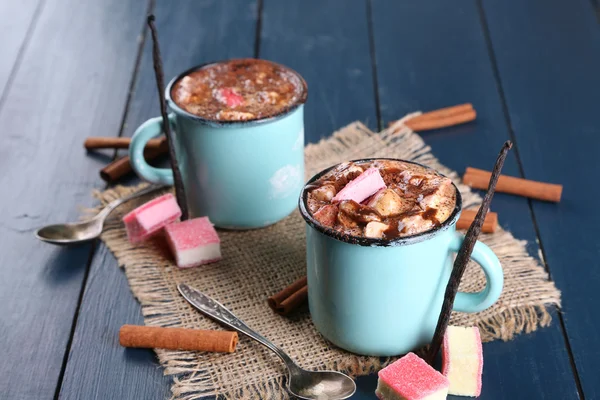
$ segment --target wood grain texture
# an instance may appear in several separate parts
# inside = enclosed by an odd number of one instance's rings
[[[532,397],[528,397],[531,390],[526,387],[516,386],[525,379],[520,375],[526,375],[532,382],[548,373],[548,365],[537,361],[539,353],[539,347],[545,349],[549,357],[561,357],[563,345],[561,335],[548,335],[543,331],[538,331],[528,335],[522,335],[509,342],[497,341],[483,344],[484,359],[482,393],[478,399],[484,400],[489,399],[578,399],[577,389],[572,385],[567,389],[560,390],[558,387],[559,383],[552,384],[553,391],[541,392]],[[377,374],[357,378],[357,393],[351,399],[358,400],[375,400],[374,392],[377,385]],[[463,400],[467,397],[455,396],[448,396],[447,400]],[[558,318],[555,311],[553,311],[553,318]],[[530,383],[528,387],[539,384],[537,383]],[[498,382],[500,374],[502,382]],[[437,369],[441,368],[438,361]]]
[[[308,83],[308,99],[305,109],[305,142],[314,142],[353,121],[358,120],[365,122],[371,128],[377,128],[376,108],[370,55],[368,29],[365,0],[323,0],[291,1],[265,0],[263,6],[260,57],[283,63],[298,71]]]
[[[28,44],[28,40],[35,27],[40,8],[45,0],[24,0],[19,2],[9,1],[0,2],[0,39],[0,47],[1,51],[0,64],[0,99],[2,99],[7,85],[10,79],[18,69],[20,57]]]
[[[36,226],[77,217],[76,205],[90,205],[89,189],[102,185],[95,172],[106,160],[88,158],[80,147],[85,136],[117,134],[135,61],[136,39],[144,22],[145,2],[107,0],[98,4],[47,0],[0,112],[4,143],[0,151],[1,184],[11,189],[4,197],[5,214],[0,219],[0,344],[6,362],[0,364],[1,398],[53,398],[91,246],[62,249],[36,243],[30,234]],[[598,146],[598,27],[590,22],[595,17],[583,0],[567,3],[530,1],[483,2],[511,121],[527,178],[544,180],[569,179],[583,171],[599,173],[594,151]],[[509,135],[475,2],[445,4],[441,1],[399,2],[372,0],[382,118],[389,121],[416,109],[428,110],[472,100],[479,114],[477,123],[422,134],[442,161],[460,172],[467,164],[489,170],[500,145]],[[377,126],[365,6],[361,1],[264,2],[261,56],[293,66],[308,79],[310,93],[306,113],[306,137],[313,142],[354,119],[365,120],[372,129]],[[123,350],[118,344],[118,328],[125,323],[143,323],[138,305],[131,295],[124,274],[102,246],[92,262],[59,398],[76,399],[168,398],[170,378],[164,378],[151,350]],[[598,300],[597,256],[600,250],[594,238],[594,194],[576,196],[577,179],[565,187],[565,200],[559,205],[533,204],[549,266],[565,297],[565,320],[587,399],[598,397],[594,352],[585,354],[585,348],[598,349],[597,321],[593,306]],[[196,63],[253,54],[257,10],[255,2],[241,6],[235,1],[177,1],[158,0],[156,12],[167,78]],[[552,327],[508,341],[485,344],[486,363],[482,398],[578,398],[559,323],[555,314]],[[140,122],[159,113],[147,42],[123,133],[129,137]],[[491,208],[502,214],[501,225],[530,242],[530,253],[537,255],[536,238],[526,200],[497,195]],[[355,399],[374,399],[376,375],[360,378]],[[506,173],[520,175],[514,154],[506,165]],[[559,140],[558,151],[550,139]]]
[[[483,6],[508,107],[526,178],[564,183],[564,194],[560,204],[532,203],[548,267],[564,298],[564,321],[585,397],[591,399],[600,397],[596,358],[600,344],[598,313],[596,307],[600,302],[600,273],[598,258],[600,247],[596,232],[600,223],[598,208],[600,186],[594,181],[600,173],[598,154],[600,147],[600,127],[598,115],[600,100],[600,30],[588,0],[578,0],[567,3],[555,0],[543,2],[529,0],[525,1],[484,2]]]
[[[91,265],[90,274],[83,298],[79,317],[60,395],[60,399],[167,399],[170,395],[171,377],[164,377],[153,350],[135,349],[122,349],[118,343],[118,331],[122,324],[144,324],[139,304],[132,295],[123,272],[103,245]],[[178,1],[175,8],[172,2],[160,0],[156,5],[154,11],[164,65],[166,80],[196,64],[233,57],[253,57],[257,10],[255,3],[246,3],[241,7],[237,1],[200,1],[194,0]],[[159,114],[159,109],[149,40],[146,39],[130,103],[123,134],[130,137],[140,123]],[[136,42],[134,36],[126,41]],[[133,179],[130,184],[139,183]]]
[[[446,165],[457,171],[463,171],[467,165],[490,169],[501,146],[509,134],[484,35],[475,1],[452,3],[435,0],[416,2],[392,2],[372,0],[375,49],[382,119],[387,122],[415,110],[425,111],[470,101],[479,115],[474,123],[421,134],[436,156]],[[577,392],[559,322],[555,318],[551,327],[544,329],[533,335],[524,335],[509,343],[494,343],[487,346],[499,350],[492,356],[486,355],[486,371],[484,378],[482,398],[576,398]],[[497,194],[490,208],[502,216],[500,223],[518,238],[528,240],[530,254],[537,256],[536,236],[526,199]],[[505,165],[503,173],[518,176],[520,172],[513,151]],[[500,348],[504,345],[519,353],[519,357],[511,356]],[[547,349],[552,344],[552,353]]]
[[[144,325],[139,303],[132,296],[126,277],[106,247],[102,246],[92,264],[83,299],[60,394],[61,400],[100,399],[167,399],[170,395],[170,378],[163,375],[153,350],[124,348],[119,343],[119,330],[124,324]]]
[[[76,206],[91,206],[90,190],[101,185],[95,171],[103,163],[87,156],[80,146],[87,134],[104,135],[117,133],[135,58],[136,42],[126,40],[137,36],[143,20],[145,4],[135,1],[108,0],[101,3],[47,0],[0,112],[3,144],[0,148],[0,160],[3,214],[0,218],[0,344],[4,361],[0,365],[1,398],[20,399],[51,399],[54,395],[73,321],[90,252],[90,245],[68,248],[54,247],[37,241],[33,236],[34,229],[47,223],[77,220],[79,213]]]

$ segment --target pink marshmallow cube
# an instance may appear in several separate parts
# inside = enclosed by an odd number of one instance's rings
[[[378,373],[378,385],[375,393],[380,400],[445,400],[448,393],[449,380],[433,368],[423,360],[413,353],[409,353]]]
[[[143,241],[157,232],[167,225],[177,220],[181,215],[181,211],[174,196],[169,193],[154,199],[136,208],[123,217],[123,220],[129,241],[134,244]]]
[[[175,258],[178,267],[183,268],[189,268],[217,261],[221,259],[220,240],[217,233],[212,224],[207,217],[201,217],[165,226],[165,231],[168,244]]]
[[[482,344],[479,329],[476,327],[468,327],[448,326],[442,344],[442,372],[448,379],[450,383],[449,390],[449,394],[463,396],[478,397],[481,393],[482,381],[483,361]]]
[[[380,190],[386,187],[385,183],[382,178],[378,168],[369,168],[351,181],[333,197],[332,201],[337,202],[345,200],[353,200],[360,203]]]
[[[244,102],[244,98],[240,95],[232,88],[221,88],[215,90],[214,94],[216,99],[220,102],[227,105],[229,107],[233,108],[240,105]]]

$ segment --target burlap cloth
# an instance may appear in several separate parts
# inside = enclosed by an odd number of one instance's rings
[[[287,318],[275,314],[269,309],[266,298],[305,274],[305,224],[298,212],[268,228],[249,231],[219,231],[224,258],[220,262],[182,271],[174,265],[160,238],[138,245],[131,245],[127,240],[120,217],[149,198],[126,203],[112,215],[101,238],[124,268],[133,294],[140,301],[146,325],[214,329],[221,328],[194,310],[177,292],[176,285],[183,282],[197,288],[225,305],[250,326],[280,346],[302,366],[308,369],[335,369],[357,376],[372,373],[390,361],[372,357],[360,357],[338,349],[323,339],[315,329],[306,308]],[[282,363],[266,349],[242,336],[237,351],[232,354],[221,354],[180,351],[155,350],[166,375],[173,375],[172,399],[196,399],[211,395],[219,395],[224,398],[288,398],[283,379],[284,371]],[[548,326],[551,318],[546,308],[560,305],[560,294],[538,261],[527,254],[524,241],[517,240],[508,232],[501,229],[496,233],[482,235],[481,240],[491,247],[502,263],[505,275],[505,286],[502,296],[494,306],[478,314],[453,313],[452,324],[480,326],[485,342],[497,339],[510,340],[515,334],[534,331],[540,326]],[[340,162],[364,157],[391,157],[413,160],[436,169],[455,180],[462,194],[465,208],[477,206],[482,198],[460,182],[456,173],[441,165],[418,135],[407,128],[400,121],[378,135],[357,121],[337,132],[332,137],[307,146],[305,152],[307,178],[327,167]],[[478,291],[484,284],[484,275],[476,265],[469,265],[461,286],[462,291]],[[117,187],[96,195],[104,203],[138,189]]]

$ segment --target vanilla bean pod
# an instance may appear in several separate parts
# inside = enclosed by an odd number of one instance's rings
[[[508,152],[512,146],[511,142],[507,140],[504,144],[499,154],[494,167],[486,194],[472,224],[469,228],[466,234],[463,242],[457,254],[453,267],[445,292],[442,307],[433,338],[426,358],[429,364],[433,364],[436,357],[440,349],[443,338],[450,319],[453,305],[458,289],[460,283],[481,230],[492,199],[494,194],[495,188]]]
[[[181,220],[184,221],[189,218],[187,203],[180,170],[175,154],[174,143],[174,136],[171,130],[170,122],[168,117],[164,92],[164,76],[156,28],[154,24],[155,19],[154,15],[148,15],[147,22],[151,32],[153,44],[153,63],[159,97],[160,106],[163,123],[163,127],[167,140],[168,145],[170,162],[173,173],[176,198],[182,213]]]

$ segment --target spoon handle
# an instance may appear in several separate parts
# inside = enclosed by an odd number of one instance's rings
[[[292,359],[281,349],[264,337],[250,328],[230,311],[220,303],[195,289],[185,284],[178,284],[178,290],[187,301],[205,315],[255,340],[271,350],[279,356],[289,368],[297,367]]]
[[[143,189],[118,199],[114,200],[106,205],[94,218],[97,219],[103,219],[107,217],[112,211],[122,204],[137,197],[145,195],[160,189],[163,189],[167,187],[167,185],[150,185]]]

